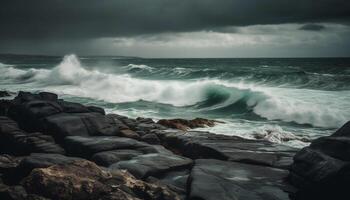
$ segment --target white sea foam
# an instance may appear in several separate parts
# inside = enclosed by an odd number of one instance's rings
[[[276,125],[264,125],[260,127],[253,131],[253,135],[255,139],[261,139],[269,141],[275,143],[283,143],[293,141],[298,141],[307,145],[309,141],[310,143],[310,139],[306,137],[301,137],[296,135],[291,132],[286,131],[281,128],[280,126]]]
[[[0,67],[0,76],[20,80],[32,81],[43,87],[41,89],[59,93],[102,100],[115,103],[130,102],[141,100],[149,101],[180,106],[193,105],[200,102],[206,101],[210,98],[222,95],[224,100],[203,109],[209,110],[214,109],[225,108],[238,102],[245,102],[246,106],[259,116],[271,120],[279,120],[289,122],[294,122],[300,124],[308,124],[319,127],[334,128],[338,128],[350,118],[350,91],[334,92],[328,91],[324,93],[321,91],[297,89],[277,88],[260,87],[253,84],[236,83],[220,80],[209,79],[188,81],[145,80],[124,75],[106,73],[96,70],[88,70],[82,67],[78,59],[75,55],[67,55],[59,65],[52,69],[18,69],[12,66],[6,66]],[[137,68],[148,69],[147,65],[137,65]],[[135,67],[133,64],[128,66]]]
[[[133,64],[129,64],[127,67],[130,69],[134,69],[147,70],[151,71],[153,68],[149,66],[145,65],[139,65]]]

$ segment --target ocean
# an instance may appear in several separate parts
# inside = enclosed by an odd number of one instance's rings
[[[329,135],[350,119],[350,58],[292,58],[198,59],[152,59],[129,57],[86,57],[74,55],[67,55],[63,57],[43,56],[0,55],[0,89],[12,91],[29,91],[33,92],[46,91],[55,92],[66,100],[103,107],[107,112],[120,114],[132,117],[150,117],[155,119],[170,118],[185,118],[189,119],[200,117],[219,120],[223,122],[214,127],[198,129],[218,134],[235,135],[251,139],[262,139],[295,147],[302,147],[309,144],[309,141],[321,136]]]

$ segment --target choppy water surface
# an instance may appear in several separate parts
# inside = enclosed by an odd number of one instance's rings
[[[305,140],[330,134],[350,119],[350,58],[294,59],[151,59],[112,57],[80,57],[73,55],[63,57],[23,56],[2,56],[0,58],[0,88],[15,91],[21,90],[30,91],[51,91],[59,94],[67,100],[96,105],[104,107],[107,111],[127,115],[133,117],[140,116],[151,117],[156,119],[181,117],[186,118],[202,117],[216,119],[226,122],[215,127],[206,129],[212,132],[229,135],[239,135],[247,138],[262,137],[271,141],[298,147],[306,145]]]

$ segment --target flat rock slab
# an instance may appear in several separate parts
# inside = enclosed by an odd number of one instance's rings
[[[150,154],[138,155],[129,160],[121,161],[114,164],[109,167],[112,170],[116,168],[119,169],[125,169],[138,178],[146,178],[149,176],[156,176],[166,172],[187,168],[192,165],[192,160],[184,157],[173,154],[168,154],[152,153]]]
[[[70,136],[65,138],[64,142],[64,146],[68,154],[72,155],[86,158],[90,158],[94,154],[100,152],[113,150],[120,149],[135,149],[150,146],[147,144],[133,139],[114,136],[98,136],[92,137],[74,136]]]
[[[288,193],[284,191],[293,189],[282,180],[287,176],[288,171],[269,167],[246,164],[209,159],[197,159],[190,175],[190,190],[189,199],[194,200],[243,200],[279,200],[288,199]]]
[[[175,151],[178,151],[184,155],[193,159],[204,158],[210,158],[233,161],[269,166],[279,168],[287,168],[293,161],[293,157],[298,150],[294,148],[265,141],[259,140],[250,140],[235,136],[218,135],[206,132],[190,131],[191,132],[171,131],[155,131],[155,132],[164,144]]]
[[[64,149],[59,146],[54,140],[51,136],[42,134],[38,132],[32,133],[28,133],[20,129],[17,123],[11,119],[4,116],[0,116],[0,152],[12,154],[17,155],[28,155],[33,152],[38,153],[51,153],[64,154]]]
[[[158,145],[150,145],[150,146],[138,148],[136,149],[120,149],[109,151],[105,151],[94,154],[91,158],[94,162],[102,166],[108,167],[113,164],[119,162],[119,161],[130,160],[137,156],[147,154],[152,154],[156,153],[165,155],[166,154],[171,156],[173,153],[163,147],[164,146]]]

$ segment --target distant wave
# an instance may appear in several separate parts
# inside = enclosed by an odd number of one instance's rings
[[[136,69],[143,70],[147,70],[151,71],[153,68],[149,66],[145,65],[139,65],[133,64],[129,64],[127,67],[130,69]]]
[[[5,67],[12,66],[14,65],[5,64],[0,62],[0,67]]]
[[[102,100],[113,103],[130,102],[141,100],[166,104],[170,104],[174,106],[188,106],[201,112],[222,112],[228,115],[236,113],[242,113],[251,112],[263,118],[301,124],[309,124],[317,127],[338,128],[350,118],[350,113],[339,108],[326,107],[324,103],[318,105],[316,101],[307,102],[289,97],[294,93],[279,93],[287,89],[274,88],[274,89],[258,87],[254,85],[248,85],[213,79],[188,81],[145,80],[131,77],[130,75],[123,75],[104,73],[97,70],[88,70],[81,66],[81,63],[75,55],[66,55],[60,64],[51,69],[18,69],[12,66],[4,66],[0,67],[0,77],[5,78],[9,78],[18,81],[30,81],[38,84],[43,90],[47,90],[59,93]],[[144,65],[135,65],[129,64],[128,68],[147,69],[151,67]]]

